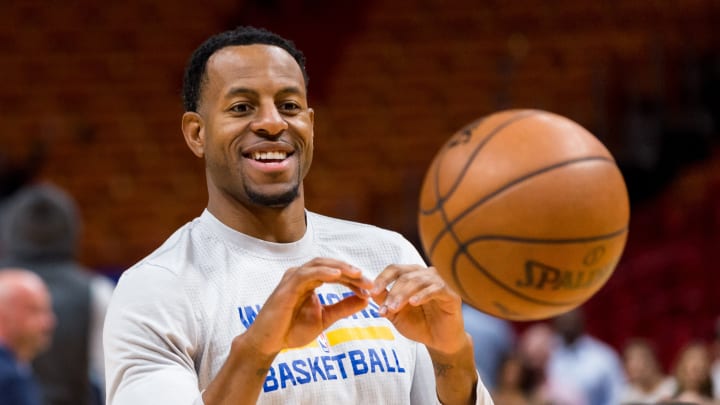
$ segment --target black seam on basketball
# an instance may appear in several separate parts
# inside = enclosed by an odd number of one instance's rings
[[[489,140],[499,133],[503,129],[515,122],[520,120],[537,114],[537,111],[524,111],[518,114],[515,114],[492,130],[475,149],[460,173],[456,182],[450,189],[445,197],[440,196],[439,187],[439,179],[438,172],[447,149],[443,151],[435,168],[434,183],[434,188],[436,199],[436,205],[427,214],[421,210],[422,215],[426,215],[438,209],[445,226],[440,230],[439,235],[443,235],[447,232],[453,234],[453,238],[457,241],[457,237],[453,233],[446,213],[444,209],[444,202],[450,197],[457,187],[461,180],[465,175],[474,158]],[[428,249],[426,249],[426,253],[430,258],[439,238],[436,238]]]
[[[473,266],[491,281],[512,295],[523,300],[541,305],[552,306],[564,306],[575,305],[584,302],[587,298],[583,298],[579,300],[568,302],[551,302],[528,296],[517,291],[509,287],[495,277],[476,261],[474,257],[467,252],[467,243],[461,243],[455,238],[458,243],[458,250],[454,253],[451,267],[453,280],[463,295],[468,297],[472,296],[463,288],[463,285],[458,276],[457,261],[460,255],[464,255],[472,262]],[[625,226],[623,229],[609,234],[604,235],[604,239],[610,239],[624,234],[628,230]],[[598,240],[595,238],[587,238],[583,240],[591,241]],[[584,239],[578,239],[579,242]],[[511,239],[502,239],[505,240],[513,240]]]
[[[476,156],[484,146],[502,130],[519,120],[538,114],[538,111],[531,110],[519,113],[512,116],[507,120],[500,124],[487,135],[474,149],[467,160],[466,164],[462,169],[457,177],[455,182],[450,188],[445,196],[440,196],[439,185],[439,178],[438,173],[442,164],[442,160],[449,149],[444,148],[438,158],[434,173],[434,189],[436,200],[436,205],[427,210],[423,210],[420,206],[420,213],[424,215],[428,215],[438,210],[442,210],[442,205],[453,193],[464,177],[473,161]],[[479,125],[483,122],[485,118],[473,122],[468,126]]]
[[[562,244],[585,243],[592,242],[614,238],[627,232],[629,228],[626,226],[618,230],[606,234],[587,237],[569,238],[544,239],[536,238],[528,238],[512,236],[498,235],[482,235],[476,236],[464,242],[466,246],[474,242],[486,240],[495,240],[521,243],[540,244]]]
[[[472,204],[450,221],[448,221],[444,210],[441,210],[445,224],[444,228],[440,230],[430,245],[427,252],[430,257],[441,238],[448,232],[451,232],[451,227],[479,206],[510,188],[531,178],[562,167],[578,163],[590,161],[606,161],[613,164],[615,163],[613,159],[603,156],[590,156],[586,157],[578,158],[556,163],[549,166],[543,167],[516,178],[509,182],[501,186]]]

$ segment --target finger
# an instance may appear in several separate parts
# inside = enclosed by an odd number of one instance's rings
[[[332,268],[340,271],[339,278],[337,279],[325,279],[324,282],[334,282],[344,284],[344,285],[357,287],[358,291],[371,289],[373,285],[371,280],[364,275],[361,269],[342,261],[329,258],[315,258],[301,267],[313,268],[317,267],[324,268]],[[333,273],[331,277],[338,276],[337,273]]]
[[[407,301],[409,305],[414,306],[419,306],[423,305],[432,300],[451,300],[451,297],[447,297],[446,290],[442,285],[437,283],[433,283],[411,295]]]
[[[403,266],[397,265],[390,265],[385,268],[374,280],[374,285],[371,291],[371,296],[375,297],[377,295],[387,290],[390,285],[397,279],[403,270]]]
[[[352,315],[365,308],[368,303],[368,299],[358,296],[349,296],[336,303],[330,305],[326,305],[323,309],[323,327],[326,328],[328,327],[338,320]]]
[[[358,269],[340,268],[317,263],[312,263],[311,265],[307,264],[299,268],[292,268],[287,271],[281,284],[291,289],[298,295],[302,295],[309,291],[318,287],[324,283],[334,283],[344,285],[351,289],[355,294],[363,296],[368,296],[368,290],[372,287],[372,283],[367,277],[363,276]],[[356,272],[360,272],[359,277]]]
[[[384,310],[391,313],[396,313],[402,310],[404,306],[412,300],[416,302],[423,297],[427,295],[438,291],[442,289],[444,285],[440,279],[431,271],[425,268],[415,267],[403,272],[390,289],[384,303],[385,308],[381,308],[381,313]]]
[[[373,300],[379,305],[382,306],[385,302],[388,292],[387,290],[383,289],[381,292],[372,296]]]
[[[368,289],[362,288],[352,285],[348,285],[347,287],[356,295],[365,299],[369,298],[370,296]]]

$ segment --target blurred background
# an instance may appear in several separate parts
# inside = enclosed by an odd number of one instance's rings
[[[309,210],[373,224],[399,231],[419,246],[416,217],[420,184],[433,155],[454,131],[478,117],[506,108],[540,108],[564,115],[584,125],[609,147],[623,170],[632,199],[631,227],[625,255],[608,284],[585,305],[589,332],[619,349],[630,336],[649,336],[656,342],[663,365],[668,365],[679,347],[692,339],[710,339],[713,321],[720,313],[720,265],[716,259],[720,246],[720,69],[720,3],[714,0],[518,1],[427,0],[342,2],[325,0],[177,1],[131,0],[125,2],[4,0],[0,17],[0,120],[0,199],[8,198],[25,183],[51,181],[77,199],[82,217],[81,261],[98,273],[114,277],[160,245],[178,227],[199,214],[207,202],[203,166],[186,147],[180,129],[180,88],[184,65],[192,50],[211,34],[243,24],[262,26],[294,40],[308,58],[310,103],[316,110],[316,158],[305,185]]]

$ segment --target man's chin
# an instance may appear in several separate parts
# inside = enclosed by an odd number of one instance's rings
[[[299,197],[299,188],[296,186],[286,191],[279,193],[264,193],[253,190],[246,190],[249,200],[253,203],[257,205],[272,208],[285,208]]]

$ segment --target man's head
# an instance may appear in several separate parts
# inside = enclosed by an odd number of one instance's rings
[[[584,334],[584,316],[582,311],[579,307],[569,311],[554,318],[553,325],[556,331],[563,339],[564,343],[569,345],[573,343]]]
[[[186,112],[183,116],[182,128],[187,144],[195,155],[204,159],[209,193],[208,207],[216,216],[242,209],[284,208],[296,202],[301,206],[302,184],[312,161],[314,112],[308,105],[306,90],[306,77],[302,56],[288,41],[266,31],[250,28],[242,28],[212,37],[195,52],[187,70],[185,85]]]
[[[199,46],[193,53],[187,64],[184,75],[182,95],[185,111],[192,111],[196,112],[200,101],[204,83],[207,79],[206,74],[207,63],[211,56],[221,49],[230,46],[262,44],[280,47],[290,54],[295,60],[301,69],[306,88],[309,80],[305,66],[305,58],[302,52],[295,47],[294,43],[272,32],[259,28],[243,26],[212,36]]]
[[[656,382],[662,372],[654,349],[650,341],[639,338],[635,338],[626,345],[623,351],[623,361],[628,380],[643,387]]]
[[[24,262],[40,260],[63,260],[75,258],[79,238],[80,226],[80,219],[74,200],[62,190],[49,184],[38,184],[21,189],[8,202],[1,221],[0,242],[6,255],[14,262]]]
[[[49,346],[56,321],[52,308],[50,295],[42,279],[34,273],[28,270],[13,268],[0,269],[0,341],[9,347],[21,361],[29,362],[38,354]]]
[[[548,362],[554,347],[554,338],[552,328],[545,323],[536,323],[524,331],[518,343],[518,351],[530,368],[537,370],[544,370]]]

